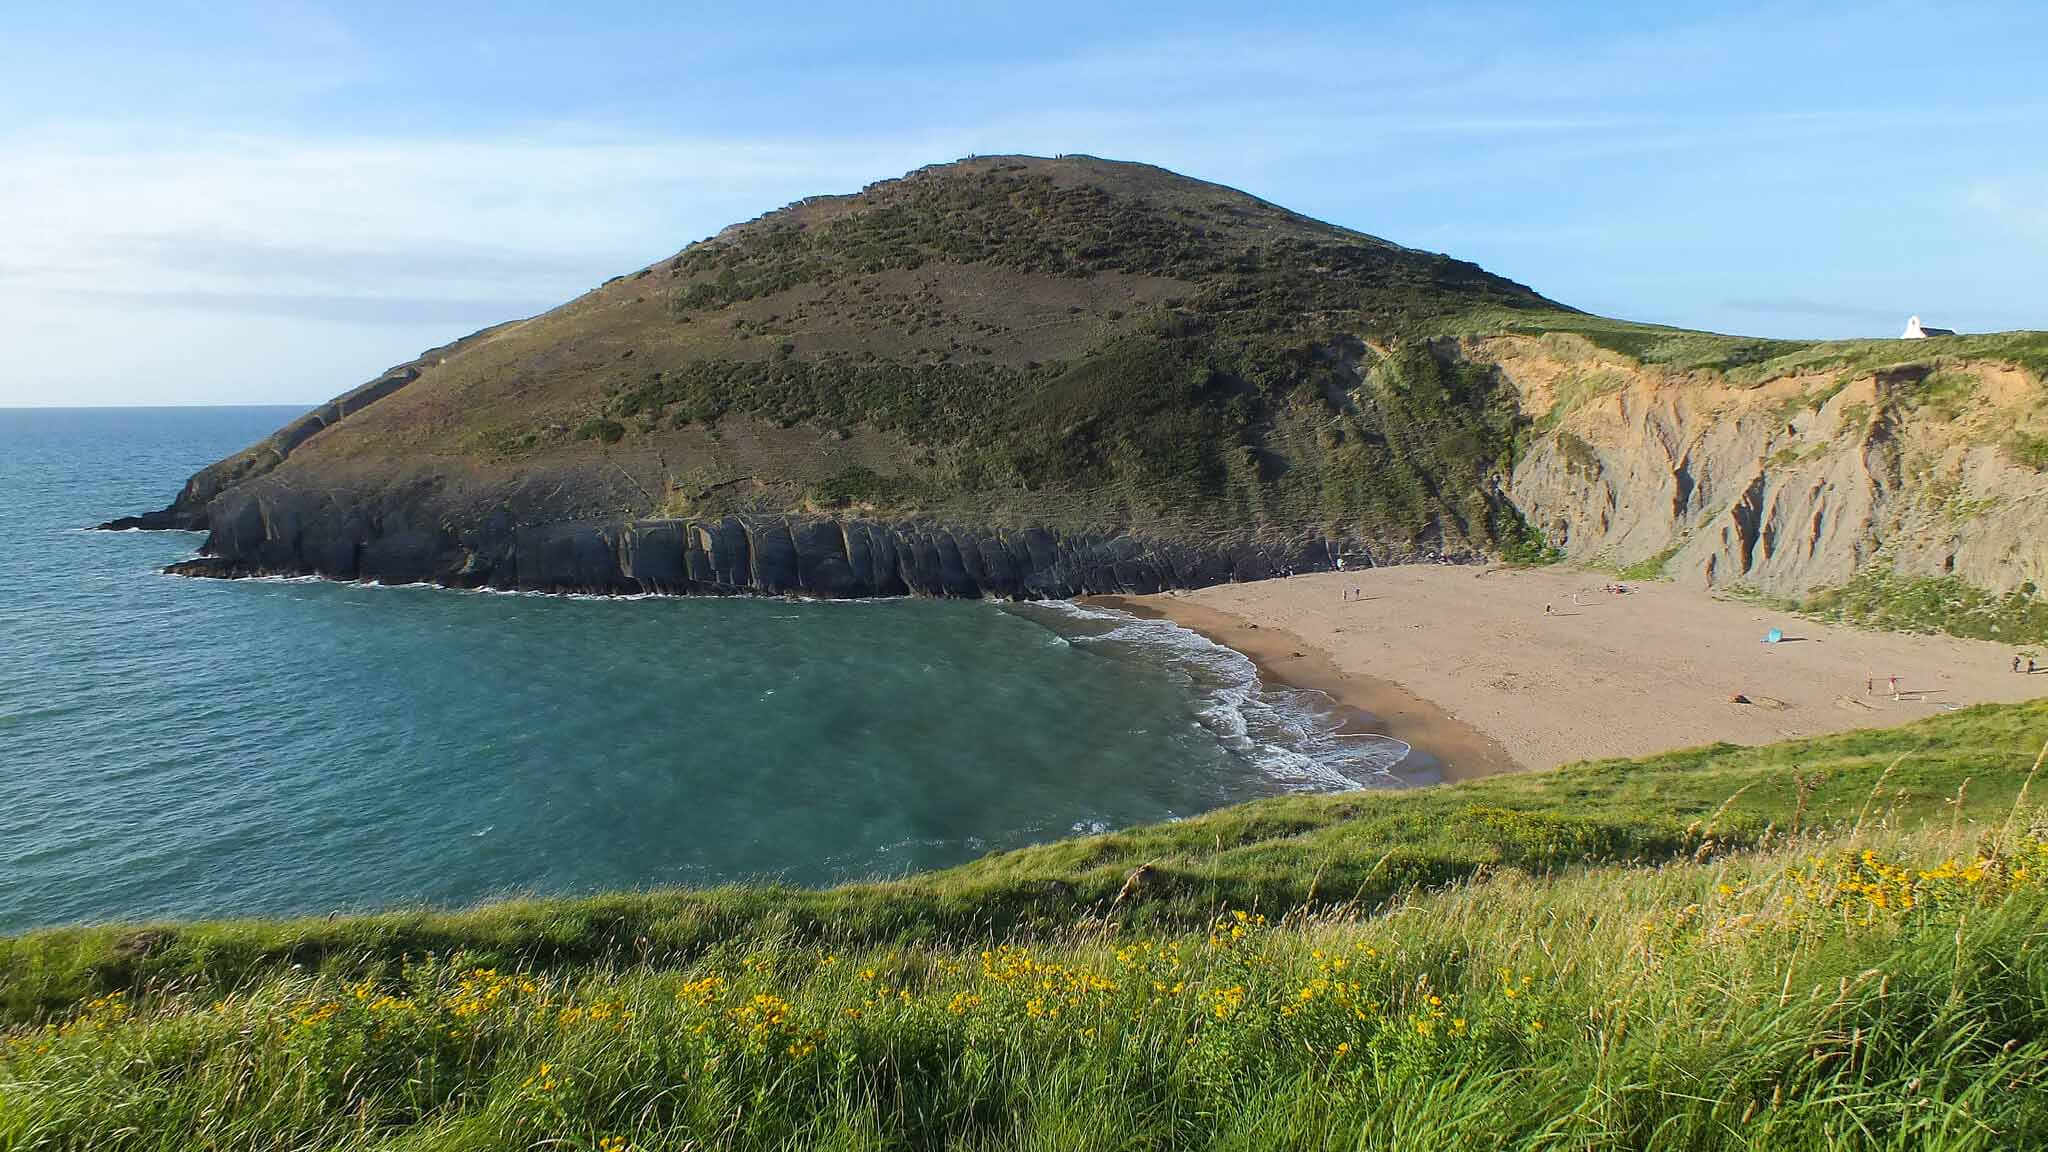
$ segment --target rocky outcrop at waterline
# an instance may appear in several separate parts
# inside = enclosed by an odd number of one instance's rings
[[[232,501],[215,507],[205,555],[171,566],[174,574],[214,577],[302,574],[389,584],[430,583],[452,587],[608,594],[719,595],[796,595],[830,598],[902,596],[1044,598],[1113,593],[1145,593],[1327,569],[1335,566],[1339,545],[1320,537],[1199,543],[1134,535],[1066,534],[1043,528],[1000,530],[954,527],[929,522],[789,517],[651,518],[619,522],[519,523],[501,515],[459,530],[415,523],[393,508],[376,517],[345,509],[308,516],[305,509]],[[1352,550],[1353,563],[1370,560]],[[1384,555],[1386,561],[1422,558]]]

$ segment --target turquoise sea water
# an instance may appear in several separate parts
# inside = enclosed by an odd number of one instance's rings
[[[519,596],[292,581],[211,582],[158,575],[157,568],[192,552],[195,534],[81,532],[99,520],[163,505],[192,471],[271,432],[297,409],[0,410],[0,932],[79,920],[297,913],[766,877],[815,884],[948,865],[1000,847],[1179,816],[1263,794],[1383,779],[1371,752],[1333,754],[1314,700],[1259,692],[1244,658],[1178,630],[1073,608],[907,600],[857,603]]]

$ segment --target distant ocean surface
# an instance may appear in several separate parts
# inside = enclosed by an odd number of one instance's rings
[[[81,532],[107,517],[163,506],[193,470],[256,441],[301,411],[296,408],[0,410],[0,933],[71,921],[297,913],[472,902],[486,897],[774,878],[812,885],[951,865],[998,848],[1184,816],[1260,795],[1382,782],[1399,748],[1332,738],[1318,698],[1259,691],[1248,660],[1179,629],[1071,606],[909,600],[848,603],[731,599],[584,599],[282,581],[211,582],[158,574],[201,542],[195,534]]]

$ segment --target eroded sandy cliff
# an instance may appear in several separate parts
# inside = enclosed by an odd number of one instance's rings
[[[1495,362],[1517,390],[1539,430],[1511,473],[1510,496],[1528,519],[1572,559],[1661,570],[1674,578],[1717,586],[1744,582],[1773,594],[1794,595],[1845,582],[1873,562],[1909,575],[1952,575],[1994,592],[2048,583],[2048,476],[2027,460],[2023,448],[2045,423],[2043,383],[2010,363],[1935,355],[1917,364],[1791,372],[1755,382],[1643,365],[1567,334],[1469,340],[1466,355]]]

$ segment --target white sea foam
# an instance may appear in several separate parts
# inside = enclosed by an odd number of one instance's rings
[[[306,575],[295,576],[275,575],[261,575],[236,578],[242,582],[265,584],[307,584],[332,582],[323,577]],[[214,581],[213,577],[199,576],[159,569],[156,574],[165,578]]]
[[[1390,770],[1409,754],[1410,747],[1400,740],[1369,734],[1340,734],[1331,699],[1324,693],[1264,686],[1253,661],[1244,654],[1167,620],[1146,620],[1122,611],[1067,601],[1049,601],[1038,607],[1106,629],[1095,634],[1066,636],[1077,647],[1113,645],[1145,652],[1182,671],[1197,692],[1197,719],[1226,746],[1285,787],[1306,791],[1349,790],[1395,780]]]
[[[465,587],[426,581],[391,583],[375,579],[345,579],[313,574],[290,575],[267,574],[233,577],[240,582],[297,584],[306,583],[332,584],[338,587],[390,590],[421,590],[454,594],[527,597],[606,603],[619,602],[626,603],[653,600],[697,600],[722,598],[717,596],[649,591],[633,592],[569,592],[531,589],[513,589],[484,586]],[[826,604],[855,606],[880,604],[915,598],[906,596],[882,597],[820,598],[793,594],[775,595],[743,592],[728,598],[810,605]],[[217,579],[210,576],[195,577],[159,569],[157,574],[184,579]],[[797,616],[784,616],[779,619],[801,619]],[[74,529],[80,532],[97,531],[93,529]],[[142,529],[127,529],[119,531],[150,531]],[[201,554],[194,553],[192,559],[203,558]]]

